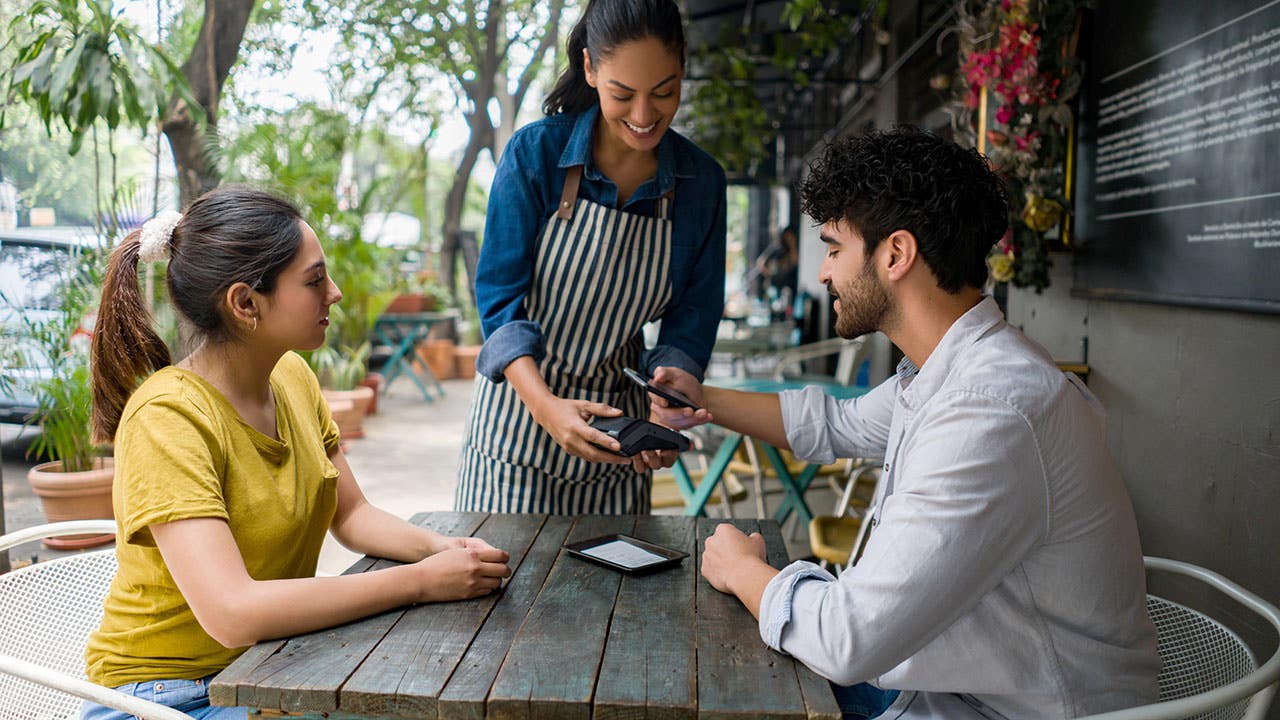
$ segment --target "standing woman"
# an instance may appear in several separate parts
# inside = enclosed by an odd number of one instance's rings
[[[651,469],[673,464],[675,452],[649,452],[629,460],[596,446],[618,448],[617,442],[587,424],[592,416],[649,417],[649,399],[622,374],[628,366],[651,375],[658,366],[674,366],[702,378],[723,307],[725,248],[725,176],[713,159],[669,127],[679,106],[685,51],[682,23],[675,0],[590,0],[568,41],[569,66],[543,105],[548,116],[515,132],[500,160],[490,193],[485,239],[476,279],[476,295],[486,341],[478,360],[477,390],[468,416],[455,507],[464,510],[564,513],[648,513]],[[641,327],[661,319],[658,345],[646,352]]]
[[[289,202],[249,188],[223,187],[202,195],[184,214],[153,219],[122,242],[110,259],[92,345],[94,435],[115,442],[114,510],[118,525],[117,570],[104,603],[104,617],[85,650],[89,680],[206,719],[246,718],[246,708],[210,708],[207,682],[254,642],[314,631],[410,603],[473,597],[493,590],[508,573],[507,554],[475,538],[452,538],[414,526],[367,503],[338,445],[338,433],[313,373],[295,350],[313,350],[324,342],[329,310],[342,296],[326,272],[325,256],[314,232]],[[153,328],[138,283],[138,263],[167,259],[168,297],[202,337],[200,345],[176,366]],[[335,577],[314,577],[326,530],[350,550],[408,563],[380,571]],[[122,720],[130,715],[88,702],[82,716],[91,720]]]

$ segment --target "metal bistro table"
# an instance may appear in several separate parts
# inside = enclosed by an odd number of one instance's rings
[[[442,512],[416,515],[413,522],[447,534],[478,536],[510,552],[514,573],[502,591],[476,600],[410,606],[333,629],[254,646],[212,681],[209,694],[214,705],[241,705],[262,709],[267,716],[283,712],[334,718],[772,718],[840,718],[829,683],[789,657],[770,650],[760,639],[755,620],[735,598],[717,592],[697,572],[701,545],[720,521],[676,516],[555,516]],[[678,567],[632,577],[570,556],[561,545],[609,533],[624,533],[691,553]],[[764,532],[771,565],[782,567],[788,558],[776,523],[736,520],[742,530]],[[391,561],[363,558],[346,572],[354,573],[387,566]]]
[[[385,313],[378,317],[373,326],[373,333],[379,342],[393,349],[385,364],[383,395],[387,393],[392,382],[404,372],[412,379],[428,402],[432,402],[430,391],[424,381],[423,376],[433,384],[440,397],[444,396],[444,388],[425,363],[421,363],[422,377],[414,367],[414,351],[418,344],[427,337],[431,327],[438,322],[459,317],[456,309],[440,312],[402,313]]]
[[[746,438],[740,433],[730,431],[713,457],[701,482],[695,485],[682,460],[678,459],[672,469],[677,486],[686,502],[685,514],[691,516],[705,516],[705,507],[738,448]],[[796,512],[805,527],[813,519],[813,515],[804,499],[804,495],[821,467],[821,463],[808,463],[798,477],[792,475],[777,448],[760,440],[760,445],[776,473],[786,495],[781,505],[774,514],[774,520],[779,523],[785,522],[792,512]],[[719,387],[750,392],[778,393],[784,390],[800,389],[810,386],[819,386],[827,394],[840,399],[857,397],[869,391],[868,387],[827,383],[734,377],[709,379],[706,383]]]

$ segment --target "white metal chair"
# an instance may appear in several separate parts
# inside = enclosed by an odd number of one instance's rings
[[[1159,597],[1148,595],[1148,608],[1158,632],[1158,648],[1163,664],[1159,677],[1160,699],[1155,704],[1090,716],[1086,720],[1177,720],[1193,718],[1211,720],[1240,719],[1263,720],[1272,701],[1280,675],[1280,649],[1259,667],[1249,647],[1228,628],[1200,612]],[[1217,573],[1190,564],[1161,558],[1147,557],[1144,561],[1148,571],[1172,572],[1202,582],[1233,599],[1265,620],[1280,634],[1280,610]]]
[[[103,602],[117,565],[113,548],[62,557],[35,564],[0,575],[0,717],[47,720],[79,718],[82,698],[113,707],[147,720],[190,720],[185,713],[88,682],[84,673],[84,649],[89,634],[98,627],[103,611]],[[113,520],[90,520],[46,524],[0,536],[0,551],[42,538],[77,534],[117,532]]]

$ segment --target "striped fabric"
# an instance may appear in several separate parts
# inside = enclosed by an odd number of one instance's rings
[[[544,330],[547,354],[539,366],[551,391],[559,397],[607,403],[631,417],[648,418],[646,394],[623,376],[622,369],[635,366],[643,350],[642,325],[660,317],[670,300],[671,199],[659,201],[656,218],[638,215],[579,198],[569,221],[553,215],[538,243],[531,287],[525,300],[527,316]],[[477,374],[474,400],[468,415],[454,507],[462,511],[507,512],[636,514],[650,512],[650,473],[636,473],[630,466],[593,463],[569,455],[536,423],[509,383],[496,384]]]

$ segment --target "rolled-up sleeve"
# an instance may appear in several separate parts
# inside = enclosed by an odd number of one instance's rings
[[[498,165],[490,191],[483,244],[476,273],[476,302],[486,342],[477,361],[477,370],[496,382],[502,382],[504,369],[518,357],[529,355],[540,361],[545,351],[543,330],[535,323],[528,321],[525,301],[532,282],[536,238],[550,213],[537,190],[537,182],[552,182],[553,178],[534,178],[529,175],[538,172],[536,164],[524,156],[531,151],[524,135],[518,132],[509,143]]]
[[[877,679],[935,640],[993,589],[1047,532],[1047,489],[1034,434],[1024,417],[998,401],[970,393],[959,393],[929,408],[917,431],[906,439],[898,456],[895,490],[886,500],[860,561],[835,579],[823,579],[801,567],[772,581],[761,601],[760,632],[767,643],[794,656],[826,679],[845,685]]]
[[[789,445],[796,457],[812,462],[831,463],[837,458],[866,457],[884,457],[894,408],[897,378],[891,377],[862,397],[847,399],[836,399],[824,393],[817,386],[781,392],[780,398],[784,427]]]
[[[663,316],[657,345],[642,358],[642,363],[650,374],[659,365],[676,366],[689,372],[701,381],[710,358],[724,304],[726,245],[726,183],[723,170],[713,163],[709,167],[714,169],[714,178],[707,181],[715,183],[714,204],[711,209],[713,219],[704,238],[688,283],[684,289],[676,289],[677,297]]]

